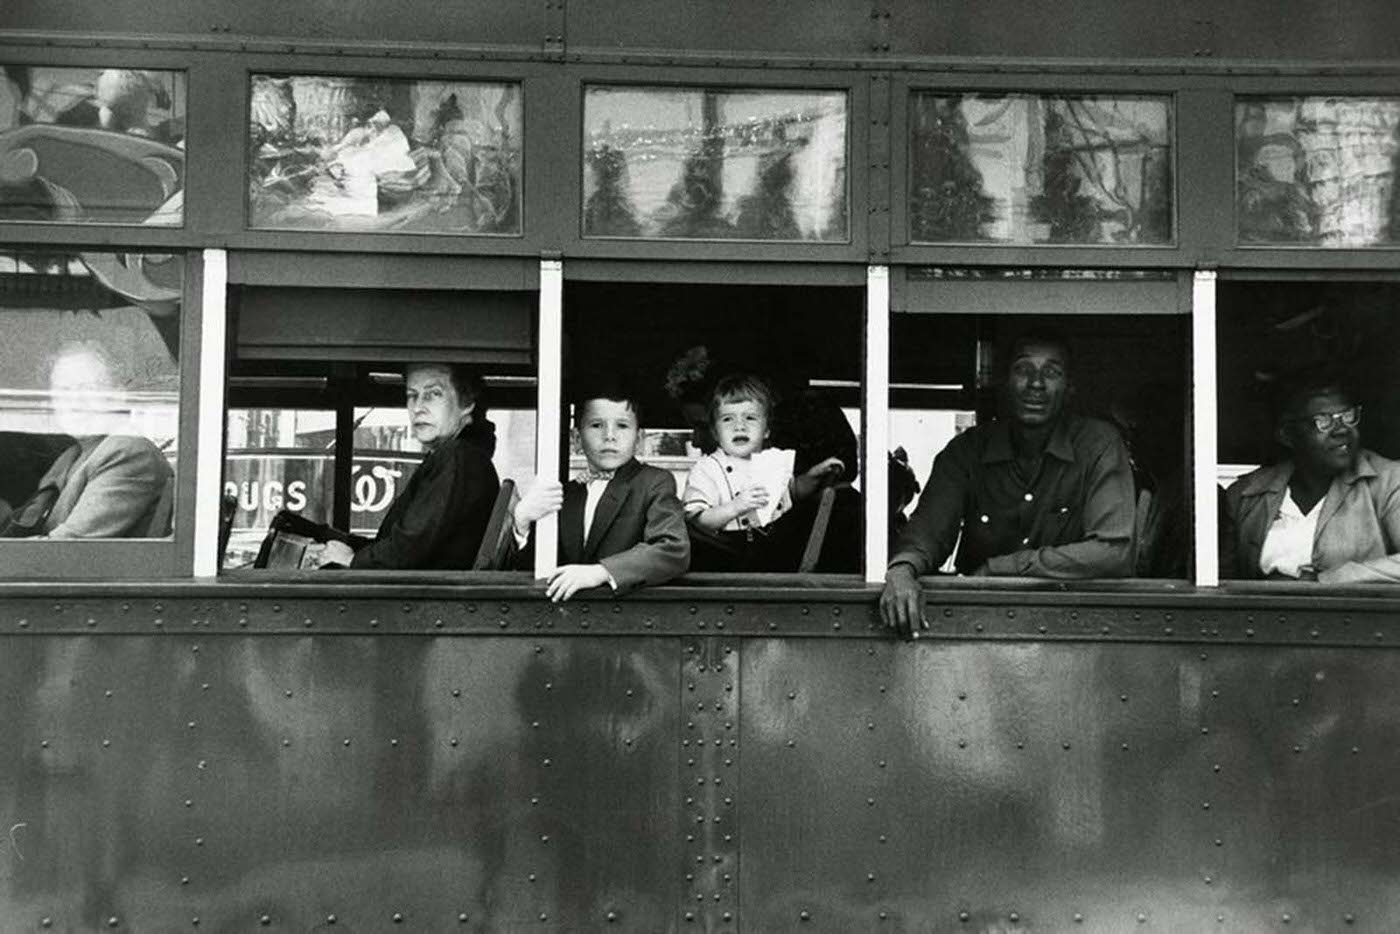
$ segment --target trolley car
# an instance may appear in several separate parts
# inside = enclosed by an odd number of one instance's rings
[[[0,759],[0,928],[6,931],[1393,931],[1400,927],[1400,639],[1392,590],[1219,580],[1216,501],[1222,483],[1272,456],[1262,388],[1278,368],[1325,357],[1364,383],[1366,446],[1395,455],[1396,244],[1400,244],[1400,18],[1392,4],[1079,2],[545,3],[9,2],[0,28],[0,502],[23,504],[81,428],[69,402],[91,398],[159,463],[160,506],[118,534],[0,540],[0,688],[7,700]],[[758,575],[690,574],[663,588],[552,605],[537,580],[554,568],[548,521],[531,571],[284,572],[248,567],[272,515],[284,508],[348,529],[371,530],[420,457],[404,443],[402,363],[465,360],[484,371],[504,479],[568,473],[567,383],[587,366],[629,370],[646,384],[647,459],[681,473],[696,453],[663,382],[673,359],[701,344],[825,394],[860,436],[859,566]],[[1070,584],[941,576],[925,580],[930,631],[914,645],[893,639],[877,614],[892,521],[889,452],[902,447],[918,480],[948,437],[989,415],[999,351],[1020,328],[1048,321],[1074,341],[1078,409],[1101,417],[1132,408],[1181,491],[1169,576]],[[96,344],[110,383],[58,386],[50,357]]]

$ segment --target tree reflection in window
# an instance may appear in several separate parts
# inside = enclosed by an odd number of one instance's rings
[[[1141,244],[1169,243],[1172,237],[1171,129],[1169,103],[1165,97],[1072,97],[1020,95],[937,94],[926,92],[913,95],[911,118],[910,238],[915,242],[963,242]]]
[[[848,235],[846,180],[847,104],[843,92],[799,91],[743,91],[595,86],[588,89],[585,101],[586,148],[583,184],[583,234],[592,237],[632,237],[674,239],[737,239],[771,241],[844,241]]]
[[[1304,245],[1337,248],[1374,246],[1400,242],[1400,203],[1394,182],[1400,166],[1400,98],[1367,98],[1303,97],[1299,98],[1242,98],[1236,101],[1237,201],[1237,230],[1240,243]]]

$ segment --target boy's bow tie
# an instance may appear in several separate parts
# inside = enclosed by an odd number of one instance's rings
[[[594,470],[590,468],[581,476],[581,481],[586,485],[595,481],[609,481],[614,478],[616,471],[610,470]]]

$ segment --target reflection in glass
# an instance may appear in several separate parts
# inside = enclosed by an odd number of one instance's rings
[[[940,94],[914,93],[911,111],[910,235],[913,242],[968,242],[1114,244],[1161,244],[1172,240],[1171,125],[1167,97],[1079,97],[1019,95]]]
[[[251,77],[249,207],[252,227],[466,234],[520,234],[522,99],[519,84],[399,80],[324,76],[285,76],[261,74]]]
[[[184,262],[177,255],[47,254],[0,254],[0,365],[0,537],[97,538],[162,538],[170,535],[178,429],[178,359],[180,289]]]
[[[316,524],[336,525],[335,491],[336,413],[330,410],[298,409],[233,408],[228,412],[224,494],[233,515],[222,567],[226,569],[252,567],[273,518],[283,509]],[[424,456],[422,446],[413,438],[409,416],[404,406],[354,408],[353,413],[354,452],[351,468],[348,530],[355,535],[374,538],[392,502],[403,492]],[[498,432],[493,462],[500,477],[523,483],[534,476],[534,410],[492,408],[489,417]]]
[[[184,150],[186,97],[184,73],[165,71],[0,65],[0,220],[36,222],[141,224],[153,226],[181,226],[183,219]]]
[[[252,566],[272,518],[283,508],[316,523],[332,522],[334,495],[335,411],[300,409],[236,409],[228,411],[224,495],[232,515],[223,562],[224,569]]]
[[[733,91],[593,86],[586,90],[584,116],[586,149],[583,185],[583,235],[598,237],[843,241],[847,239],[847,101],[843,92],[797,91]]]
[[[1303,97],[1299,98],[1240,98],[1236,104],[1237,188],[1237,220],[1239,240],[1244,243],[1294,244],[1325,247],[1366,247],[1400,242],[1400,206],[1396,199],[1395,180],[1400,158],[1400,98]]]

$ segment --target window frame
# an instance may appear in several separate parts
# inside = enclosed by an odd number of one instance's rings
[[[1239,237],[1237,144],[1235,124],[1236,108],[1243,99],[1259,98],[1357,97],[1390,98],[1400,102],[1400,94],[1394,78],[1354,76],[1313,75],[1280,77],[1247,77],[1234,80],[1229,88],[1230,204],[1228,237],[1222,245],[1220,266],[1244,269],[1261,267],[1283,271],[1301,268],[1374,271],[1381,273],[1394,268],[1400,257],[1400,242],[1367,246],[1323,247],[1308,244],[1298,245],[1242,242]]]
[[[230,251],[222,311],[225,324],[232,325],[232,290],[246,286],[316,286],[326,288],[365,288],[411,290],[503,290],[532,292],[541,297],[543,284],[541,264],[507,256],[461,256],[325,253],[310,251]],[[314,579],[318,583],[340,584],[373,576],[412,574],[418,579],[460,584],[464,582],[525,583],[529,571],[420,571],[342,570],[333,582],[313,571],[256,569],[221,569],[222,558],[208,542],[197,543],[196,564],[207,551],[214,570],[206,575],[233,580],[281,581]],[[335,412],[337,443],[334,464],[337,512],[349,513],[349,481],[354,455],[350,429],[354,408],[371,403],[361,398],[335,398],[329,384],[310,407]],[[227,461],[227,414],[230,407],[229,364],[236,352],[236,333],[228,326],[228,347],[222,372],[224,394],[220,401],[219,490],[223,490],[223,471]],[[291,403],[295,397],[275,389],[258,393],[270,403],[282,398]],[[533,354],[540,361],[540,333],[538,316],[532,326]],[[540,471],[541,420],[537,416],[535,470]],[[515,390],[512,396],[518,400],[526,390]]]
[[[722,69],[682,66],[661,69],[651,66],[601,65],[578,66],[565,72],[569,98],[573,105],[566,124],[572,129],[566,147],[573,159],[567,175],[568,230],[562,231],[561,246],[566,256],[592,260],[733,262],[866,263],[869,254],[871,238],[870,218],[857,207],[869,203],[871,179],[871,100],[869,76],[850,70],[818,69],[791,71],[744,68]],[[720,91],[838,91],[847,94],[847,191],[848,237],[846,241],[778,241],[622,238],[584,237],[582,228],[585,137],[584,102],[590,86],[626,87],[633,89],[710,89]]]
[[[898,177],[903,193],[901,225],[898,229],[902,243],[911,248],[959,249],[982,250],[989,248],[1021,249],[1038,252],[1050,248],[1085,251],[1092,254],[1121,252],[1130,256],[1176,251],[1180,245],[1178,199],[1178,100],[1174,89],[1102,89],[1096,86],[1071,89],[1049,87],[1029,89],[1002,84],[983,87],[963,86],[936,87],[911,84],[905,88],[900,116],[903,121],[903,163]],[[1171,214],[1170,237],[1166,242],[1125,244],[1103,243],[1030,243],[1011,241],[936,241],[914,240],[909,216],[914,164],[912,157],[912,113],[919,96],[944,97],[995,95],[1016,96],[1046,100],[1059,98],[1150,99],[1164,101],[1167,110],[1170,165]]]
[[[877,510],[872,490],[878,492],[887,468],[884,457],[871,458],[872,442],[886,436],[871,432],[888,432],[868,384],[870,355],[865,352],[872,340],[879,341],[879,332],[886,327],[888,302],[883,313],[871,304],[871,283],[885,275],[884,295],[888,295],[888,270],[882,266],[861,264],[758,262],[738,265],[722,262],[685,262],[583,259],[563,262],[563,283],[592,281],[684,285],[773,285],[860,288],[866,293],[862,304],[861,399],[861,429],[857,436],[860,461],[860,484],[866,506],[863,518],[862,569],[850,573],[806,573],[800,578],[822,586],[849,586],[853,580],[882,581],[885,569],[882,550],[871,551],[871,542],[884,546],[886,516],[882,518],[884,499]],[[737,578],[789,579],[797,572],[699,572],[689,571],[677,583],[720,587]],[[560,400],[558,479],[568,481],[568,418],[562,413],[567,400]],[[547,563],[537,552],[536,577],[546,576],[554,567],[552,556]],[[562,343],[563,321],[559,319],[557,337]]]
[[[890,191],[891,265],[990,266],[1049,266],[1065,268],[1119,267],[1140,268],[1179,267],[1187,263],[1195,229],[1191,213],[1196,207],[1182,195],[1180,180],[1187,169],[1197,163],[1196,153],[1182,150],[1194,137],[1186,131],[1188,106],[1197,105],[1184,95],[1191,83],[1183,76],[1143,75],[1130,77],[1108,73],[1077,73],[1009,74],[983,71],[939,71],[912,69],[896,73],[890,82]],[[1005,94],[1087,96],[1158,96],[1167,98],[1170,122],[1173,240],[1166,244],[1075,244],[933,243],[912,241],[910,219],[912,158],[911,115],[916,95],[923,94]]]
[[[0,539],[0,579],[76,580],[97,578],[124,579],[189,576],[193,570],[191,543],[194,537],[199,413],[199,357],[202,335],[200,308],[204,271],[200,253],[175,250],[184,256],[185,268],[180,311],[178,441],[179,461],[175,471],[172,534],[166,539],[123,538],[119,539],[68,540]],[[121,249],[130,252],[173,252],[134,243]],[[97,251],[112,251],[111,244],[91,247]],[[20,246],[6,242],[0,249],[7,250]]]
[[[1076,313],[1111,314],[1110,308],[1120,303],[1134,302],[1154,308],[1150,311],[1120,313],[1126,319],[1173,317],[1185,320],[1186,338],[1191,339],[1200,312],[1195,272],[1146,264],[1133,270],[1115,267],[1103,271],[1112,274],[1139,271],[1150,274],[1143,279],[1059,280],[1052,277],[1048,283],[1034,278],[1004,280],[991,276],[982,281],[911,279],[910,272],[932,264],[917,264],[890,268],[890,329],[896,314],[938,314],[1005,315],[1062,317],[1075,315],[1075,292],[1097,292],[1109,301]],[[1195,561],[1190,578],[1148,578],[1090,579],[1082,581],[1040,581],[1041,586],[1073,589],[1089,583],[1099,588],[1131,582],[1140,589],[1143,581],[1169,589],[1189,583],[1210,585],[1200,578],[1201,535],[1209,531],[1212,554],[1215,544],[1213,526],[1206,530],[1199,525],[1200,513],[1191,502]],[[1215,425],[1215,398],[1202,399],[1198,378],[1195,391],[1182,400],[1189,438],[1196,438],[1197,424]],[[1204,348],[1194,341],[1182,349],[1183,386],[1189,388],[1195,367],[1203,362],[1202,353],[1208,351],[1214,366],[1214,318],[1211,314],[1211,344]],[[1211,456],[1209,475],[1214,476],[1214,446],[1207,451],[1189,442],[1184,445],[1183,480],[1201,476],[1199,457],[1204,452]],[[964,302],[987,297],[996,299],[981,307],[941,310],[932,307],[939,299],[939,281],[954,287],[948,291]],[[977,579],[978,588],[1020,590],[1026,587],[1024,579]],[[988,271],[1054,268],[1046,265],[989,266]],[[896,408],[887,369],[883,389],[890,401],[889,411]],[[1050,294],[1036,283],[1065,286],[1060,297]],[[1027,299],[1019,304],[1006,301],[1005,296],[1024,290]],[[873,385],[866,388],[867,394],[880,391]],[[885,471],[887,484],[887,462],[877,468]],[[890,439],[888,449],[898,439]]]

